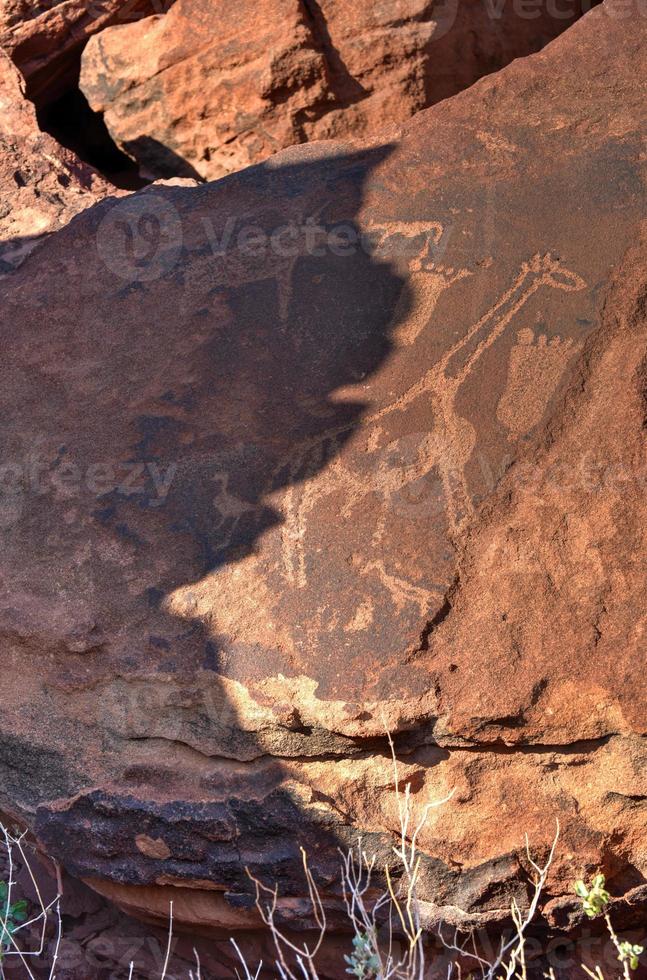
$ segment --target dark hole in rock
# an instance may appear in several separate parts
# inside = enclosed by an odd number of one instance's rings
[[[140,176],[137,164],[115,144],[104,122],[101,114],[92,110],[80,89],[76,88],[70,90],[53,102],[37,109],[39,127],[56,139],[60,144],[73,151],[82,160],[91,166],[117,187],[129,190],[137,190],[151,182]]]

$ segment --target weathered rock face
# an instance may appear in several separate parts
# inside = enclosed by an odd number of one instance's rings
[[[522,902],[527,886],[523,833],[541,849],[563,825],[546,915],[564,924],[572,879],[602,866],[614,893],[645,900],[645,469],[646,285],[640,217],[644,209],[645,19],[627,21],[601,6],[545,51],[416,118],[388,142],[298,147],[242,174],[199,188],[158,188],[93,207],[47,241],[10,279],[3,304],[3,474],[0,625],[2,792],[34,820],[41,840],[58,861],[129,907],[160,912],[171,892],[178,920],[226,926],[255,921],[244,866],[282,889],[286,922],[305,915],[298,845],[305,845],[334,917],[338,851],[362,831],[365,848],[387,854],[398,815],[384,729],[392,729],[418,811],[453,787],[453,799],[431,814],[423,835],[422,895],[429,919],[485,922],[502,918],[512,894]]]
[[[97,174],[74,155],[39,130],[33,106],[25,99],[22,79],[8,57],[0,51],[0,276],[19,265],[45,235],[63,226],[77,213],[100,200],[109,193],[117,193]]]
[[[134,20],[167,10],[173,0],[3,0],[0,12],[0,48],[7,52],[26,78],[28,96],[38,104],[45,104],[55,99],[77,83],[81,50],[91,35],[111,25],[128,23]]]
[[[477,0],[451,0],[443,5],[427,0],[392,0],[388,2],[324,0],[248,0],[235,4],[220,0],[179,0],[165,17],[152,17],[131,25],[115,27],[92,39],[84,53],[80,85],[93,108],[102,112],[113,138],[153,176],[196,175],[212,179],[261,161],[284,147],[312,140],[355,137],[374,132],[388,123],[401,122],[420,109],[460,91],[485,74],[539,48],[571,24],[580,11],[577,3],[560,8],[558,17],[550,3],[534,5],[530,18],[521,4],[487,4]]]

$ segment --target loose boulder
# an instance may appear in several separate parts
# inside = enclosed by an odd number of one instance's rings
[[[148,177],[188,176],[212,179],[259,162],[286,146],[317,140],[366,136],[391,123],[400,123],[421,109],[466,88],[481,76],[540,48],[571,24],[582,11],[577,0],[555,12],[551,3],[534,5],[531,11],[516,3],[484,3],[479,0],[450,0],[442,4],[419,0],[391,2],[320,0],[247,0],[234,4],[224,0],[178,0],[169,13],[103,31],[92,39],[84,53],[80,85],[92,107],[102,113],[113,137],[141,166]]]
[[[81,51],[90,36],[111,25],[129,23],[136,19],[167,10],[173,0],[49,0],[45,3],[40,0],[4,0],[0,13],[0,49],[8,53],[27,81],[27,96],[39,105],[46,105],[77,85]]]

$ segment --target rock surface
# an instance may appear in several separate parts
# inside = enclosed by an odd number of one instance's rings
[[[0,276],[19,265],[45,236],[63,226],[76,214],[111,193],[119,194],[95,172],[72,153],[39,130],[33,105],[25,99],[21,76],[8,57],[0,51]]]
[[[307,916],[298,846],[305,845],[335,923],[338,853],[362,832],[365,849],[388,855],[398,811],[384,728],[393,730],[403,777],[412,781],[415,812],[453,788],[453,799],[432,813],[422,835],[421,893],[427,921],[486,922],[504,919],[512,894],[523,902],[529,880],[522,835],[545,853],[559,817],[563,834],[549,883],[547,917],[558,927],[572,920],[571,881],[600,867],[635,910],[645,906],[645,582],[646,254],[640,225],[645,202],[646,20],[626,21],[603,5],[542,52],[413,119],[389,140],[296,147],[257,167],[206,186],[154,188],[86,211],[49,240],[8,279],[2,340],[3,494],[0,511],[1,792],[34,823],[45,848],[71,871],[131,909],[160,915],[172,896],[178,920],[228,928],[255,921],[245,866],[282,890],[281,916],[290,924]]]
[[[104,31],[91,40],[83,56],[81,87],[93,108],[101,112],[114,139],[153,176],[185,175],[213,179],[263,160],[283,147],[314,140],[355,137],[375,132],[388,123],[401,122],[419,110],[467,87],[479,77],[539,48],[573,23],[578,4],[562,6],[556,17],[550,3],[534,5],[529,18],[517,3],[490,4],[475,0],[448,0],[443,5],[429,0],[356,0],[352,3],[329,0],[248,0],[235,4],[220,0],[178,0],[168,14]]]
[[[3,0],[0,10],[0,48],[9,54],[26,79],[28,96],[38,104],[47,104],[77,84],[81,50],[92,34],[114,24],[126,24],[136,19],[167,10],[173,0]]]

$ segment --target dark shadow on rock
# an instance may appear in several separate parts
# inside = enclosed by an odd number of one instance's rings
[[[63,146],[73,151],[79,158],[99,172],[117,187],[137,191],[149,182],[140,177],[137,164],[116,145],[106,126],[101,113],[92,110],[81,90],[77,87],[71,89],[55,100],[37,109],[38,122],[41,129],[51,135]]]
[[[142,136],[123,142],[123,148],[128,155],[139,162],[141,168],[153,176],[151,179],[161,178],[166,179],[175,177],[190,178],[202,183],[204,179],[186,159],[158,140],[149,136]]]
[[[561,5],[559,10],[543,0],[537,4],[530,17],[522,5],[507,2],[502,4],[488,0],[476,4],[468,0],[443,0],[438,4],[433,4],[432,16],[437,22],[437,27],[426,47],[425,90],[425,106],[430,106],[454,96],[468,88],[483,77],[501,70],[512,61],[538,52],[565,31],[601,0],[572,0]]]
[[[303,894],[300,844],[312,850],[321,887],[335,889],[339,867],[338,846],[352,844],[354,829],[303,802],[290,786],[283,759],[366,753],[372,745],[308,725],[289,704],[272,723],[251,724],[245,708],[245,682],[293,671],[279,642],[273,650],[236,641],[236,624],[222,623],[218,593],[208,614],[200,605],[205,583],[220,569],[239,566],[283,520],[275,498],[328,468],[359,425],[368,407],[359,387],[385,363],[392,348],[391,332],[409,307],[404,265],[355,238],[367,182],[391,149],[384,146],[348,155],[312,149],[285,162],[271,162],[199,188],[154,188],[126,200],[101,202],[41,246],[8,285],[37,282],[46,310],[35,300],[24,329],[8,338],[12,359],[38,335],[72,373],[61,387],[37,366],[23,382],[39,393],[33,419],[45,479],[61,465],[73,464],[83,476],[72,522],[66,494],[26,493],[3,529],[5,555],[31,589],[44,588],[56,609],[68,617],[62,626],[44,611],[35,636],[23,617],[19,598],[9,600],[0,627],[14,629],[28,649],[49,649],[50,661],[38,660],[44,694],[31,703],[31,715],[47,717],[39,747],[57,754],[57,769],[44,785],[37,766],[24,774],[23,805],[39,802],[36,830],[49,853],[77,876],[132,886],[211,879],[226,890],[230,908],[253,906],[245,866],[291,895]],[[88,493],[87,473],[98,462],[112,465],[112,485]],[[9,446],[26,423],[23,408],[7,429]],[[166,838],[170,853],[153,855],[145,841]],[[182,233],[164,243],[164,222],[178,220]],[[392,841],[383,834],[375,848],[387,854]],[[67,779],[55,779],[61,764]],[[181,591],[183,609],[173,603]]]
[[[359,81],[351,73],[331,37],[325,14],[318,0],[302,0],[310,22],[312,34],[318,47],[325,57],[328,70],[328,78],[331,92],[337,101],[345,105],[350,105],[360,100],[369,94]]]

